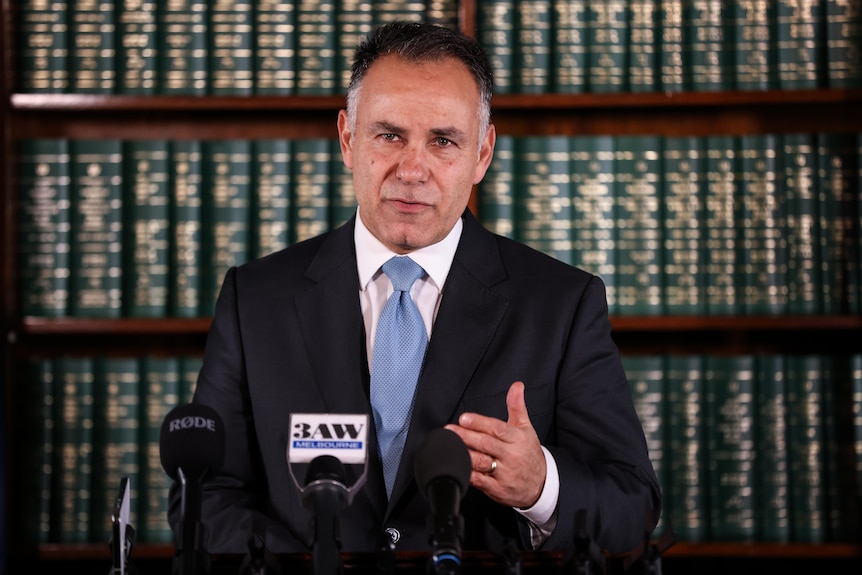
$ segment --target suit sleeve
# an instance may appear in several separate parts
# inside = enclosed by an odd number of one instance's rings
[[[648,456],[643,430],[634,408],[630,390],[616,346],[612,340],[604,284],[595,276],[587,285],[577,306],[558,381],[555,435],[546,446],[553,455],[559,471],[560,485],[556,527],[541,549],[569,549],[577,532],[576,517],[585,518],[587,531],[596,547],[611,553],[629,552],[642,542],[645,534],[651,533],[659,518],[661,503],[660,487]]]
[[[274,535],[274,529],[284,551],[295,545],[297,552],[306,548],[266,517],[267,486],[263,480],[264,475],[251,411],[237,302],[237,269],[232,267],[227,273],[218,299],[212,324],[207,337],[202,366],[196,386],[193,402],[206,405],[216,410],[221,417],[225,430],[226,445],[223,468],[219,473],[205,480],[202,491],[201,514],[204,546],[209,553],[244,553],[248,551],[248,538],[254,532],[265,540]],[[179,486],[175,483],[170,489],[169,524],[179,537],[181,527]]]

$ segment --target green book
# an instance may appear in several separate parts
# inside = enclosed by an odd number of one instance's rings
[[[184,404],[192,402],[197,381],[202,365],[202,357],[196,356],[180,357],[180,374],[179,378],[180,392],[180,403]]]
[[[717,136],[706,137],[706,171],[705,208],[706,248],[705,265],[707,292],[707,312],[712,315],[732,315],[742,312],[741,299],[738,292],[740,271],[738,264],[739,249],[736,199],[739,193],[736,138],[729,136]]]
[[[87,543],[90,539],[93,450],[94,398],[94,372],[92,358],[62,356],[55,359],[53,379],[54,385],[53,401],[54,417],[54,448],[52,465],[54,472],[52,487],[51,516],[51,541],[59,543]]]
[[[117,86],[116,77],[116,4],[112,2],[100,2],[96,0],[73,1],[68,4],[70,10],[69,23],[69,39],[70,91],[76,93],[111,94],[115,92]]]
[[[624,315],[657,315],[663,313],[662,287],[663,252],[661,248],[663,239],[660,204],[661,196],[661,137],[648,135],[628,136],[623,135],[616,138],[616,147],[614,164],[616,205],[615,276],[617,313]]]
[[[795,314],[813,314],[822,312],[821,299],[822,282],[818,248],[819,240],[817,213],[817,162],[816,143],[813,135],[790,133],[782,136],[782,152],[783,174],[781,184],[786,203],[788,278],[788,312]]]
[[[587,52],[587,63],[586,74],[589,91],[597,93],[625,91],[627,71],[626,63],[628,52],[626,45],[628,34],[628,3],[623,0],[596,0],[588,3],[585,44]]]
[[[69,313],[71,215],[68,141],[62,139],[25,139],[20,142],[18,168],[20,208],[19,214],[19,291],[23,316],[63,317]]]
[[[337,39],[335,5],[334,0],[307,0],[296,5],[295,61],[296,71],[296,93],[302,95],[318,95],[335,93],[338,80],[336,76],[337,62],[336,52],[337,48]]]
[[[826,29],[826,44],[828,68],[827,72],[828,86],[832,88],[855,88],[862,87],[862,52],[859,48],[862,43],[862,12],[856,2],[844,0],[823,0],[825,7]]]
[[[657,65],[659,72],[659,87],[664,93],[675,92],[682,92],[690,89],[690,65],[691,55],[687,48],[689,36],[691,32],[686,25],[685,14],[685,7],[689,2],[682,0],[664,0],[660,1],[659,25],[658,54]]]
[[[776,7],[775,21],[777,81],[778,89],[816,89],[825,75],[822,69],[825,44],[822,7],[821,2],[800,2],[796,0],[778,0]]]
[[[162,424],[169,411],[180,404],[180,359],[176,357],[165,357],[147,356],[140,359],[140,423],[139,427],[140,477],[137,501],[132,502],[137,508],[136,541],[151,543],[173,543],[173,534],[167,522],[168,492],[171,481],[163,469],[160,458],[160,436]]]
[[[515,34],[514,55],[515,71],[514,84],[515,92],[525,94],[538,94],[550,92],[551,88],[550,75],[552,58],[551,0],[536,0],[528,2],[517,2],[515,14]]]
[[[173,290],[171,294],[171,315],[178,317],[197,317],[201,314],[202,266],[202,165],[201,142],[193,140],[179,140],[170,143],[170,156],[171,240],[170,270]]]
[[[372,14],[372,30],[380,26],[394,21],[417,22],[423,21],[425,14],[425,2],[421,0],[372,0],[371,4]]]
[[[685,19],[688,36],[688,52],[690,56],[691,76],[691,88],[695,91],[717,91],[732,89],[731,66],[732,59],[728,49],[731,41],[728,37],[728,22],[731,16],[728,12],[732,7],[725,2],[717,2],[713,0],[691,0],[687,7]]]
[[[122,188],[122,146],[120,140],[74,140],[70,142],[70,164],[72,219],[71,224],[71,257],[70,314],[76,317],[119,317],[122,312]]]
[[[342,0],[335,4],[336,16],[336,84],[335,88],[338,93],[346,94],[350,80],[355,49],[372,31],[373,12],[371,8],[372,4],[371,0]]]
[[[753,486],[755,492],[757,541],[787,543],[791,540],[790,512],[791,514],[788,437],[787,383],[784,356],[771,354],[756,356],[756,406],[754,427],[757,450],[755,462],[756,482]]]
[[[129,140],[123,142],[124,219],[123,224],[123,273],[124,315],[131,317],[168,317],[170,310],[170,287],[171,283],[170,264],[171,245],[170,200],[170,151],[168,140]]]
[[[515,92],[517,88],[514,78],[515,60],[515,45],[516,33],[515,24],[517,20],[515,9],[516,0],[490,0],[477,3],[476,10],[477,30],[476,37],[486,53],[494,73],[494,92],[500,94],[507,94]],[[572,3],[558,0],[554,3],[567,6]]]
[[[158,14],[158,24],[159,48],[157,57],[159,62],[159,90],[163,95],[205,95],[209,84],[208,73],[208,31],[209,19],[207,14],[210,3],[206,0],[173,0],[161,5]]]
[[[117,92],[122,94],[151,95],[157,93],[158,71],[158,50],[157,9],[158,3],[154,0],[123,0],[116,3],[118,33],[116,43],[117,81]]]
[[[254,64],[253,83],[254,93],[260,95],[288,95],[293,93],[295,86],[295,71],[296,61],[294,41],[295,27],[295,3],[287,0],[260,0],[253,5],[254,16],[253,51]]]
[[[745,135],[739,137],[739,159],[741,179],[738,192],[741,198],[739,230],[741,237],[739,269],[741,277],[740,303],[745,313],[750,315],[786,313],[788,300],[787,285],[786,230],[784,197],[777,185],[777,136],[768,135]]]
[[[854,207],[859,201],[859,169],[857,143],[857,135],[853,133],[820,133],[816,135],[817,147],[818,226],[820,231],[820,243],[819,247],[821,266],[823,312],[829,314],[858,314],[860,310],[859,299],[860,271],[859,251],[860,245],[860,232],[854,221]]]
[[[22,93],[63,93],[69,90],[69,71],[70,67],[68,46],[69,36],[69,0],[57,0],[53,2],[47,2],[43,0],[26,0],[19,3],[18,11],[19,49],[18,64],[19,88]]]
[[[486,228],[497,234],[511,238],[515,236],[515,207],[514,203],[515,193],[514,183],[515,167],[515,153],[517,137],[506,135],[498,135],[495,145],[494,153],[490,166],[483,179],[478,185],[478,219]]]
[[[657,51],[657,33],[659,29],[659,0],[628,0],[627,51],[627,91],[636,93],[657,91],[659,87],[661,69],[659,55]]]
[[[701,137],[664,137],[662,151],[662,192],[663,262],[664,270],[662,284],[664,289],[663,302],[665,313],[673,315],[704,315],[706,311],[706,299],[705,244],[707,232],[704,227],[705,173],[703,166],[705,160]]]
[[[721,542],[742,541],[752,541],[756,537],[754,487],[756,479],[755,463],[756,459],[754,424],[755,411],[754,388],[754,357],[749,355],[731,356],[709,356],[705,357],[705,375],[708,437],[707,442],[709,473],[710,539]]]
[[[587,67],[587,56],[585,40],[587,22],[587,0],[553,0],[553,8],[551,56],[551,88],[554,93],[578,93],[585,92],[587,83],[585,75]]]
[[[827,517],[826,494],[824,426],[824,394],[827,384],[824,378],[822,357],[814,355],[788,357],[788,444],[790,459],[790,478],[792,505],[791,525],[793,538],[795,542],[816,543],[825,542]]]
[[[849,378],[852,391],[851,400],[851,407],[852,411],[851,422],[852,434],[850,437],[853,447],[852,451],[853,455],[852,461],[852,465],[855,470],[855,481],[857,486],[862,485],[862,353],[857,353],[850,356],[850,371]]]
[[[252,140],[252,223],[251,228],[252,236],[251,257],[261,257],[282,249],[290,244],[290,224],[291,164],[291,141],[284,139]]]
[[[459,26],[459,16],[460,4],[459,0],[427,0],[426,3],[425,15],[426,21],[435,24],[454,30],[457,30]]]
[[[293,189],[291,226],[294,233],[293,242],[300,242],[318,235],[329,229],[330,168],[332,159],[332,148],[330,140],[322,138],[307,138],[296,140],[292,143],[292,175]]]
[[[614,157],[615,142],[613,136],[574,136],[571,142],[571,172],[573,180],[572,210],[573,244],[572,261],[579,267],[600,277],[606,285],[609,314],[617,313],[617,300],[615,249],[614,243],[616,234],[615,206]]]
[[[21,364],[22,390],[23,403],[16,408],[23,411],[20,427],[15,434],[20,438],[21,471],[18,475],[22,480],[22,490],[19,494],[23,499],[22,512],[17,526],[22,530],[22,538],[25,543],[34,545],[48,543],[51,537],[51,505],[56,496],[52,488],[52,478],[54,474],[54,415],[53,411],[54,395],[54,376],[52,359],[30,358]]]
[[[734,85],[737,90],[767,90],[776,86],[776,81],[773,77],[776,71],[775,54],[773,47],[774,39],[774,2],[767,0],[749,0],[751,1],[733,3],[732,12],[734,39],[734,64],[735,80]]]
[[[709,478],[707,466],[706,424],[704,374],[704,359],[699,355],[668,355],[665,362],[666,384],[666,456],[665,467],[667,471],[663,490],[664,506],[669,516],[669,521],[680,541],[693,542],[706,542],[709,535]]]
[[[254,78],[254,61],[253,46],[254,42],[252,5],[250,0],[211,0],[209,4],[209,27],[208,72],[209,76],[208,94],[220,96],[247,96],[253,94]]]
[[[200,298],[200,315],[207,318],[214,313],[215,305],[225,275],[229,268],[245,263],[249,259],[251,208],[251,145],[249,140],[226,140],[206,141],[202,143],[202,226],[201,231],[202,243],[202,278]]]
[[[330,140],[331,157],[330,172],[330,230],[338,227],[348,221],[356,213],[357,205],[353,184],[353,173],[344,165],[339,140]]]
[[[572,207],[569,144],[571,139],[566,136],[524,136],[516,140],[514,157],[515,171],[514,238],[563,262],[572,263]]]
[[[140,409],[140,377],[138,359],[129,357],[99,357],[94,359],[93,480],[90,541],[108,542],[112,534],[111,517],[117,492],[123,477],[129,477],[131,502],[137,502],[140,486],[139,428],[142,417]],[[130,525],[139,525],[137,507],[133,505],[130,512]]]

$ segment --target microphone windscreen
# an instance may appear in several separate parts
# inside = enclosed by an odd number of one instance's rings
[[[334,481],[342,484],[346,484],[346,472],[343,463],[337,458],[331,455],[321,455],[314,458],[309,464],[306,474],[305,484],[306,486],[315,481],[327,480]]]
[[[186,404],[175,407],[168,413],[162,425],[160,435],[160,457],[162,466],[171,479],[177,479],[177,470],[181,467],[186,474],[200,474],[207,470],[213,473],[220,471],[224,460],[225,444],[225,433],[222,421],[217,412],[208,406],[197,404]]]
[[[414,467],[415,478],[422,494],[427,497],[426,493],[428,485],[437,478],[446,477],[453,479],[458,485],[462,496],[467,492],[472,465],[467,447],[456,433],[444,428],[437,428],[428,433],[423,440],[418,449]]]

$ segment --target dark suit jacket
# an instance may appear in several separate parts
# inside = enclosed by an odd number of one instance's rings
[[[576,535],[575,512],[585,509],[588,531],[598,547],[619,553],[633,549],[657,522],[661,496],[616,347],[611,338],[604,286],[598,278],[486,230],[467,212],[463,232],[446,284],[418,387],[409,433],[391,501],[387,502],[376,448],[369,399],[364,327],[360,309],[352,220],[339,229],[227,272],[206,346],[194,401],[214,407],[223,419],[228,443],[223,471],[204,485],[202,509],[206,548],[211,552],[245,552],[250,529],[265,535],[270,550],[281,552],[308,550],[310,517],[289,474],[286,458],[290,413],[369,413],[371,458],[367,483],[341,515],[343,550],[374,551],[384,527],[399,531],[398,550],[429,549],[427,523],[428,508],[412,477],[416,450],[425,433],[455,420],[467,410],[507,420],[506,393],[513,381],[523,380],[531,420],[543,445],[553,453],[560,473],[559,522],[541,549],[567,549]],[[500,506],[472,487],[461,504],[466,530],[464,549],[495,549],[510,537],[528,546],[526,523],[512,508]],[[169,518],[175,530],[179,528],[178,496],[174,488]]]

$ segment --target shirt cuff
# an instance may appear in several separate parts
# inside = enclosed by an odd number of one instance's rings
[[[532,507],[524,509],[518,508],[515,509],[531,523],[531,538],[534,549],[544,541],[553,531],[556,525],[556,512],[559,496],[560,483],[558,470],[553,455],[542,445],[546,463],[546,476],[544,486],[540,497]]]

